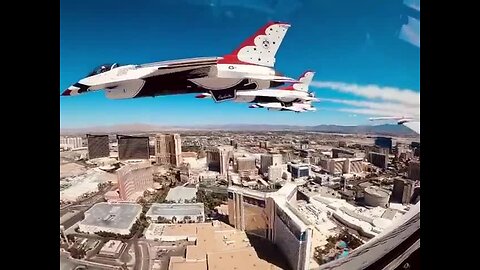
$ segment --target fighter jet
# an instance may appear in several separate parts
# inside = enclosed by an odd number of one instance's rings
[[[288,82],[296,82],[296,80],[284,76],[273,68],[275,63],[275,56],[290,25],[286,23],[272,22],[266,24],[253,35],[247,39],[233,52],[222,57],[206,57],[175,60],[136,65],[104,64],[95,69],[84,78],[66,89],[61,95],[66,96],[72,96],[94,91],[104,90],[108,99],[122,99],[159,96],[166,95],[209,92],[216,101],[235,99],[237,92],[243,90],[264,89],[283,85]]]
[[[266,108],[267,110],[282,111],[287,111],[299,113],[312,111],[316,111],[316,108],[312,106],[311,101],[306,101],[308,102],[299,102],[293,103],[289,106],[287,106],[283,104],[278,102],[268,103],[258,103],[250,105],[249,108]]]
[[[418,134],[420,134],[420,120],[415,118],[402,116],[398,117],[394,116],[389,116],[387,117],[375,117],[369,118],[370,121],[387,120],[396,120],[399,125],[403,124],[405,126],[412,130]]]
[[[315,72],[311,71],[307,71],[302,74],[298,80],[298,82],[286,87],[270,89],[251,90],[241,91],[237,92],[236,98],[232,101],[242,103],[255,103],[259,104],[272,103],[278,103],[283,106],[288,107],[295,103],[310,101],[318,101],[318,99],[314,97],[314,93],[309,92],[309,86],[314,76]],[[196,96],[196,98],[212,98],[211,93],[203,93]]]

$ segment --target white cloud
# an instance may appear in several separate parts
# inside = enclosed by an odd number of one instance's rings
[[[402,26],[399,37],[401,39],[408,42],[417,47],[420,47],[420,21],[416,19],[409,17],[408,18],[408,22],[407,24]]]
[[[371,115],[397,116],[419,117],[420,113],[419,106],[415,105],[407,105],[398,103],[386,102],[378,102],[364,101],[352,100],[334,99],[322,98],[321,101],[326,102],[330,102],[348,105],[356,107],[360,107],[364,108],[360,110],[359,114],[370,114],[371,112],[375,112]],[[356,111],[349,110],[348,112],[356,113]]]
[[[340,92],[349,93],[370,99],[378,99],[400,103],[405,105],[416,106],[420,106],[420,93],[416,91],[408,89],[402,89],[391,87],[383,87],[376,85],[361,85],[345,83],[341,82],[319,81],[315,81],[311,83],[311,86],[322,88],[329,88]]]
[[[390,117],[388,116],[397,117],[402,117],[403,115],[392,112],[382,111],[384,110],[366,109],[365,109],[345,108],[340,108],[342,109],[338,109],[338,111],[350,113],[365,115],[373,116]]]
[[[418,11],[420,11],[420,0],[404,0],[403,2],[405,5]]]

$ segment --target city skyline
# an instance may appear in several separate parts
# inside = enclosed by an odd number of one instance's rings
[[[419,40],[418,9],[409,7],[401,2],[376,3],[372,9],[367,3],[356,3],[317,1],[313,3],[284,0],[275,5],[270,4],[250,6],[248,1],[240,1],[235,4],[223,1],[212,6],[210,1],[199,1],[195,4],[186,0],[179,3],[170,0],[159,3],[147,2],[137,5],[116,1],[114,6],[108,1],[93,4],[61,1],[60,57],[61,63],[59,93],[101,63],[116,62],[123,64],[136,64],[181,58],[201,56],[221,56],[230,52],[259,27],[268,21],[277,20],[289,22],[292,26],[283,43],[277,56],[276,68],[287,76],[298,77],[304,70],[311,69],[317,71],[311,89],[322,101],[317,104],[318,111],[300,114],[251,109],[246,104],[226,102],[216,104],[210,100],[198,100],[192,95],[181,95],[125,100],[109,100],[101,93],[93,93],[76,97],[61,97],[60,102],[60,128],[71,128],[138,123],[156,125],[264,124],[307,125],[331,124],[344,125],[364,125],[379,124],[368,121],[368,117],[404,113],[419,117]],[[184,3],[190,4],[188,9],[181,8]]]

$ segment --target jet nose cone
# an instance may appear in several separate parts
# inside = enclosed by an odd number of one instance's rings
[[[250,105],[249,108],[258,108],[258,106],[256,105]]]
[[[68,89],[64,91],[61,95],[62,96],[70,96],[72,91],[73,90]]]

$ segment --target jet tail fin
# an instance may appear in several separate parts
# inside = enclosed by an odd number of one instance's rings
[[[258,31],[247,39],[236,49],[231,53],[223,57],[218,63],[229,64],[251,64],[263,66],[273,67],[275,63],[275,56],[290,25],[290,24],[278,22],[269,22],[258,30]]]
[[[299,77],[298,82],[286,87],[280,89],[287,90],[293,90],[307,92],[309,91],[309,86],[311,83],[316,72],[308,70],[310,71],[306,71]]]

